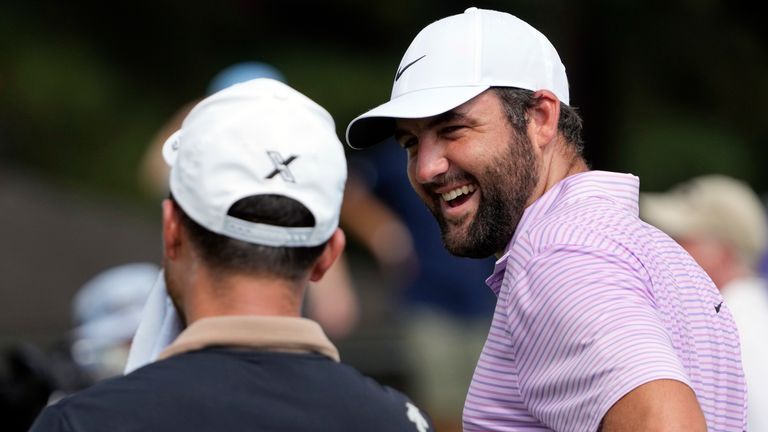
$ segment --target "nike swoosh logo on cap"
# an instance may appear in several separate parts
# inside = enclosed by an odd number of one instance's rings
[[[413,61],[406,65],[402,68],[396,73],[395,81],[398,81],[399,79],[405,71],[417,62],[426,57],[426,55],[422,55],[422,56]]]

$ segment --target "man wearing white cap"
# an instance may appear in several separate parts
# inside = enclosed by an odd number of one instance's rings
[[[714,309],[723,299],[701,268],[668,236],[638,219],[639,178],[625,174],[589,170],[581,154],[581,120],[570,104],[565,69],[554,47],[539,31],[510,14],[472,8],[461,14],[444,18],[424,28],[411,43],[396,72],[390,101],[354,119],[347,128],[347,143],[354,148],[365,148],[394,137],[407,152],[408,175],[413,187],[437,219],[446,249],[457,255],[471,257],[497,256],[496,269],[486,282],[498,297],[493,322],[467,397],[463,414],[465,431],[524,430],[580,431],[744,430],[746,401],[737,330],[728,307]]]
[[[153,357],[133,361],[134,371],[125,376],[103,382],[45,409],[31,429],[35,431],[171,430],[188,431],[331,431],[346,430],[427,432],[432,426],[418,408],[399,392],[383,387],[339,361],[338,352],[317,323],[300,317],[302,301],[307,282],[320,279],[342,251],[345,241],[338,222],[346,175],[346,160],[331,117],[323,108],[285,84],[269,79],[257,79],[229,87],[203,100],[187,116],[180,129],[164,145],[164,156],[171,167],[170,181],[171,198],[163,202],[164,279],[154,289],[171,297],[174,313],[166,311],[166,316],[176,317],[184,330],[166,347],[159,329],[154,346],[163,346],[158,360],[139,368]]]
[[[641,195],[641,217],[668,234],[681,244],[702,267],[722,293],[725,302],[734,315],[740,336],[742,356],[748,391],[748,409],[747,422],[749,431],[768,431],[768,374],[768,286],[757,270],[758,263],[768,244],[768,224],[763,206],[759,198],[748,184],[727,176],[714,174],[697,177],[680,184],[665,193],[645,193]]]

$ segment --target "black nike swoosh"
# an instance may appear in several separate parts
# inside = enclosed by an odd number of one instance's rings
[[[719,313],[720,309],[722,305],[722,303],[721,301],[719,305],[718,303],[718,305],[714,307],[716,311],[716,313]]]
[[[425,55],[424,55],[406,65],[402,68],[396,73],[395,81],[398,81],[402,74],[409,68],[417,62],[427,56]]]

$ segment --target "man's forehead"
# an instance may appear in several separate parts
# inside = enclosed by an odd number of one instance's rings
[[[497,95],[492,91],[486,91],[453,109],[446,112],[429,117],[421,118],[395,118],[395,136],[411,130],[429,129],[444,123],[455,121],[470,121],[476,119],[477,116],[484,112],[494,104],[500,105]]]
[[[395,124],[398,129],[403,128],[407,129],[416,128],[429,128],[437,125],[455,120],[460,120],[468,117],[466,110],[462,110],[458,107],[454,109],[431,117],[410,119],[395,119]]]

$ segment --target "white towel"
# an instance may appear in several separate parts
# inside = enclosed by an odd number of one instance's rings
[[[161,271],[150,293],[143,311],[139,326],[134,336],[125,368],[126,374],[156,360],[161,352],[176,339],[182,329],[181,321],[171,300],[167,293],[163,271]]]

